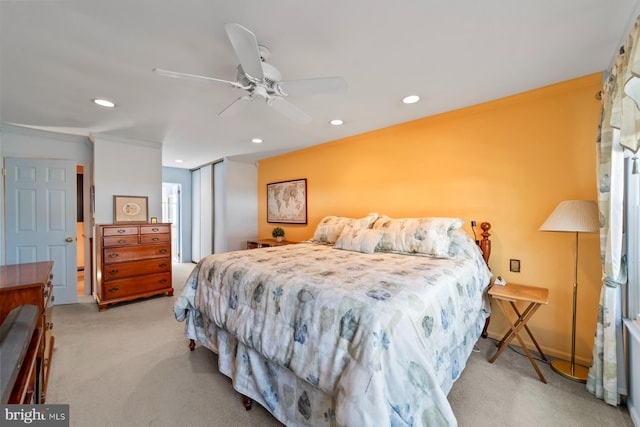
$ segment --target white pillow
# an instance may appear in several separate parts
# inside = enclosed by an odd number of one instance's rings
[[[383,230],[384,234],[378,245],[377,250],[385,252],[418,253],[440,258],[450,258],[451,231],[462,227],[464,220],[457,218],[435,217],[413,218],[391,218],[383,216],[374,225],[372,229]]]
[[[350,226],[345,226],[334,246],[334,248],[371,254],[375,251],[376,247],[385,233],[381,230],[374,230],[366,228],[354,228]]]
[[[323,218],[317,226],[313,236],[312,241],[322,243],[327,243],[332,244],[336,242],[345,226],[349,225],[354,228],[371,228],[373,224],[379,216],[377,213],[371,213],[363,218],[358,219],[336,216],[327,216]]]

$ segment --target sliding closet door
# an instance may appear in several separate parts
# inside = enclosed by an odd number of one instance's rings
[[[221,162],[213,163],[213,249],[213,253],[219,253],[226,252],[226,217],[225,219],[226,202],[225,162]]]
[[[203,167],[192,172],[192,260],[197,262],[211,253],[221,253],[246,248],[246,240],[257,238],[257,170],[256,165],[225,159]]]
[[[201,258],[205,257],[213,252],[213,193],[213,169],[212,165],[208,165],[201,168],[200,181],[200,254]]]
[[[202,257],[200,253],[200,238],[201,234],[200,229],[200,186],[200,170],[198,169],[193,171],[191,176],[192,180],[192,228],[191,232],[192,236],[192,246],[191,250],[193,262],[198,262]]]

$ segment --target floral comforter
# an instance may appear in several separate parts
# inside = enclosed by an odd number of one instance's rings
[[[177,320],[186,322],[186,336],[217,352],[220,371],[232,378],[235,389],[261,403],[279,420],[288,425],[390,426],[456,425],[456,420],[446,397],[453,383],[460,375],[489,315],[485,292],[491,275],[473,241],[450,260],[388,253],[364,254],[306,242],[298,244],[212,255],[199,261],[173,308]]]

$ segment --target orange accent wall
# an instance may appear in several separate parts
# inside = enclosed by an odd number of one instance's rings
[[[303,178],[307,179],[308,207],[308,225],[283,225],[287,240],[297,241],[311,238],[318,222],[326,215],[360,217],[372,212],[398,217],[455,216],[465,220],[465,229],[471,234],[470,221],[491,222],[492,253],[489,265],[493,272],[511,282],[550,288],[550,303],[540,308],[529,324],[540,345],[549,355],[567,358],[570,351],[573,271],[575,236],[570,233],[539,232],[539,227],[560,201],[572,199],[596,199],[596,142],[600,105],[594,96],[601,88],[602,74],[597,73],[501,99],[323,144],[259,161],[258,174],[259,237],[268,238],[274,225],[266,221],[266,183]],[[598,235],[580,234],[579,255],[576,361],[586,364],[590,362],[600,289],[601,268]],[[496,306],[489,330],[490,336],[499,338],[506,330],[506,323]],[[521,273],[509,272],[509,259],[521,260]]]

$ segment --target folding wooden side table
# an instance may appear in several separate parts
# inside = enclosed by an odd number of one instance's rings
[[[542,382],[547,384],[547,382],[524,342],[520,334],[521,330],[525,329],[535,346],[543,360],[548,361],[527,325],[527,323],[535,313],[540,306],[548,303],[548,298],[549,290],[545,288],[514,284],[509,283],[503,286],[495,285],[491,287],[488,293],[496,303],[504,315],[510,326],[510,329],[504,336],[498,344],[498,349],[496,353],[488,362],[493,363],[512,340],[516,337]],[[515,304],[518,302],[524,302],[528,304],[524,311],[520,312]],[[516,320],[512,322],[513,313],[509,309],[509,304],[516,315]]]

